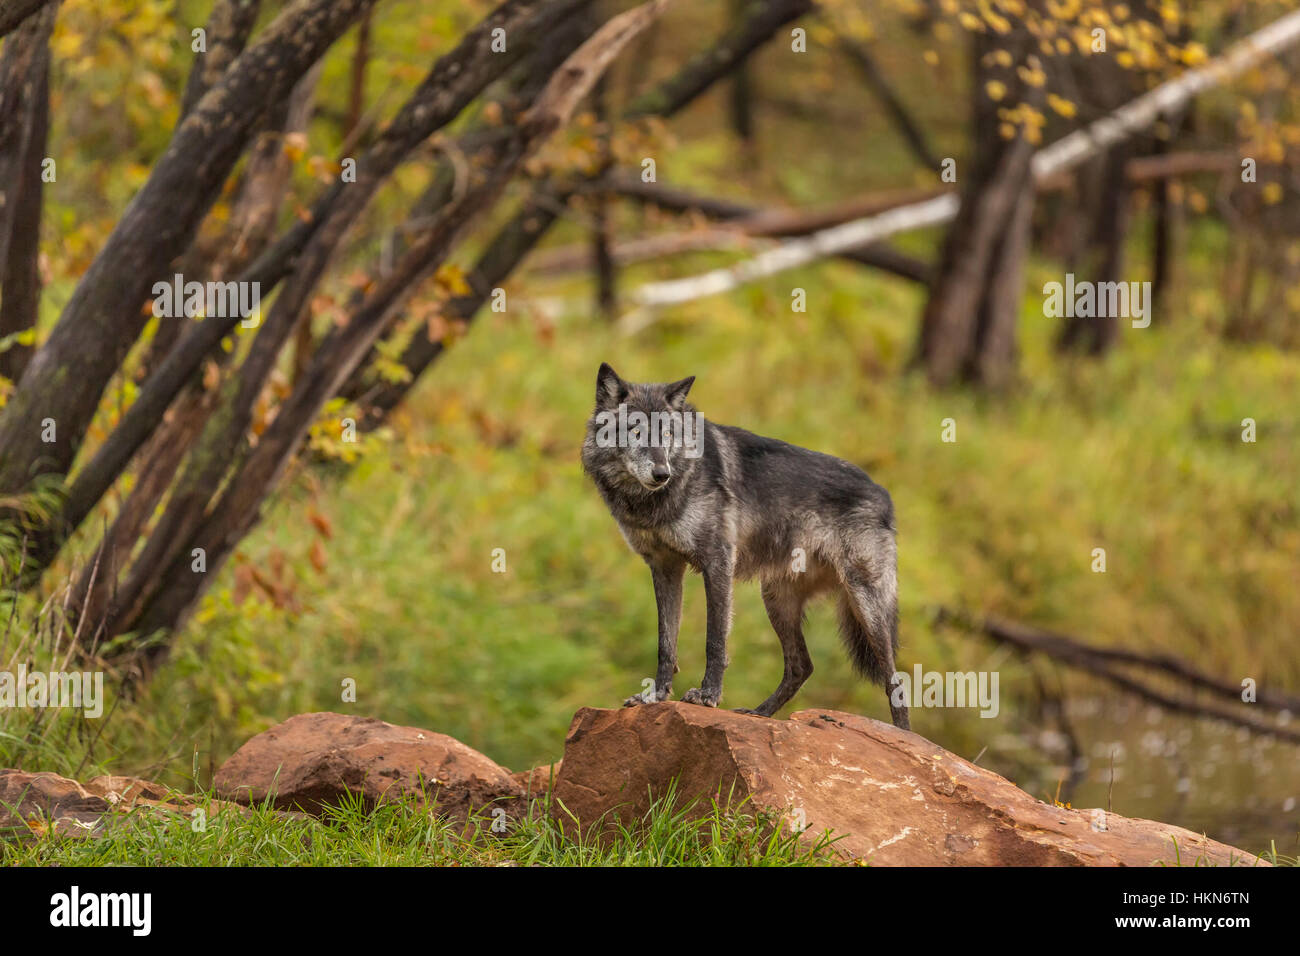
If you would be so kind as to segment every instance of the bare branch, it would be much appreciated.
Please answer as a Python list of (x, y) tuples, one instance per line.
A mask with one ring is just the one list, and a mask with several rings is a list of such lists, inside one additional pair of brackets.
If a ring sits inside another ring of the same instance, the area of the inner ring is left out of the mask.
[(753, 0), (735, 26), (685, 67), (654, 89), (636, 98), (625, 110), (625, 118), (652, 115), (671, 116), (692, 102), (715, 82), (741, 65), (782, 26), (810, 12), (814, 6), (812, 0)]
[[(1166, 709), (1195, 716), (1215, 719), (1294, 743), (1300, 743), (1300, 733), (1241, 712), (1200, 703), (1188, 698), (1167, 694), (1117, 670), (1115, 665), (1131, 665), (1181, 681), (1190, 687), (1206, 691), (1221, 699), (1242, 703), (1241, 687), (1202, 673), (1186, 662), (1165, 654), (1144, 654), (1119, 648), (1094, 647), (1070, 637), (1043, 631), (1013, 622), (989, 618), (982, 621), (970, 621), (962, 615), (943, 609), (939, 618), (940, 623), (954, 623), (983, 633), (993, 639), (1023, 652), (1041, 653), (1060, 663), (1102, 679), (1144, 700)], [(1275, 691), (1260, 691), (1254, 706), (1290, 712), (1300, 706), (1295, 696)]]
[(940, 164), (923, 131), (876, 63), (874, 57), (865, 45), (848, 38), (841, 38), (839, 45), (883, 107), (920, 163), (931, 170), (939, 170)]

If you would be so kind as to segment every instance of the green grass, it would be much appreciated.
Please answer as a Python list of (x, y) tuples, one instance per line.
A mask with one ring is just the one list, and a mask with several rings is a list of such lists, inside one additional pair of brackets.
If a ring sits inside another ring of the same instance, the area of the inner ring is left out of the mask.
[(182, 865), (187, 866), (825, 866), (844, 862), (833, 851), (834, 840), (826, 835), (802, 841), (769, 812), (750, 812), (743, 804), (725, 809), (713, 802), (677, 801), (670, 788), (634, 825), (616, 825), (599, 838), (564, 825), (565, 813), (552, 814), (551, 797), (535, 802), (526, 817), (509, 823), (503, 832), (492, 832), (493, 819), (485, 810), (463, 825), (440, 818), (410, 799), (367, 810), (358, 799), (330, 809), (319, 819), (281, 813), (262, 805), (242, 813), (226, 810), (214, 813), (209, 799), (199, 803), (207, 818), (201, 828), (182, 813), (136, 811), (116, 816), (103, 836), (87, 839), (48, 834), (32, 838), (0, 840), (0, 866)]
[[(330, 808), (319, 818), (279, 812), (264, 804), (242, 812), (214, 807), (209, 795), (197, 798), (203, 822), (196, 825), (197, 814), (147, 809), (112, 815), (104, 833), (93, 838), (65, 836), (40, 828), (29, 837), (0, 839), (0, 866), (692, 866), (818, 866), (863, 865), (867, 861), (849, 860), (835, 852), (836, 838), (828, 832), (800, 839), (771, 811), (752, 812), (744, 803), (724, 808), (716, 801), (678, 801), (671, 787), (637, 822), (584, 833), (569, 823), (571, 815), (548, 795), (533, 804), (529, 813), (497, 832), (486, 809), (462, 823), (440, 817), (410, 798), (367, 809), (358, 798)], [(1206, 866), (1205, 858), (1186, 858), (1175, 840), (1164, 866)], [(1279, 854), (1274, 845), (1260, 856), (1275, 866), (1300, 867), (1300, 858)], [(1239, 865), (1253, 865), (1253, 858), (1243, 858)]]

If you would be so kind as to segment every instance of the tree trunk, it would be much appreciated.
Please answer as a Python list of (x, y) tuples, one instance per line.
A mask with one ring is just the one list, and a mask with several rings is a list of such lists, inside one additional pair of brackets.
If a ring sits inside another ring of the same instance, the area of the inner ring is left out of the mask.
[[(1014, 360), (1015, 329), (1034, 190), (1030, 169), (1033, 148), (1021, 131), (1009, 139), (1001, 135), (997, 106), (987, 92), (989, 83), (1001, 83), (1007, 91), (1004, 100), (1014, 103), (1033, 98), (1033, 91), (1019, 81), (1013, 68), (987, 64), (984, 56), (996, 47), (986, 34), (975, 34), (972, 43), (972, 103), (974, 158), (966, 171), (958, 216), (945, 237), (938, 270), (923, 316), (917, 355), (931, 382), (942, 387), (962, 378), (1000, 383), (1009, 380)], [(1022, 34), (1008, 40), (1007, 45), (1022, 52), (1030, 47)]]
[[(345, 324), (335, 329), (323, 340), (300, 386), (288, 398), (207, 513), (188, 546), (152, 567), (162, 577), (146, 601), (136, 603), (110, 628), (113, 633), (134, 629), (147, 636), (160, 629), (172, 631), (183, 621), (204, 588), (207, 577), (219, 569), (237, 543), (257, 519), (261, 504), (277, 485), (323, 404), (335, 395), (422, 280), (433, 273), (468, 226), (493, 203), (519, 166), (565, 123), (620, 50), (658, 16), (669, 0), (653, 0), (612, 19), (593, 35), (554, 75), (515, 129), (497, 145), (497, 154), (488, 175), (453, 200), (412, 244), (392, 273), (376, 284)], [(146, 672), (166, 655), (167, 644), (145, 648), (142, 663)], [(195, 574), (191, 568), (189, 550), (201, 548), (207, 559), (206, 574)]]
[[(1094, 213), (1090, 242), (1086, 257), (1086, 277), (1097, 284), (1118, 281), (1123, 267), (1123, 249), (1129, 218), (1129, 191), (1123, 171), (1130, 152), (1127, 144), (1114, 147), (1098, 161), (1101, 182), (1092, 191), (1091, 203)], [(1118, 339), (1120, 317), (1115, 315), (1071, 316), (1064, 319), (1058, 341), (1059, 350), (1080, 352), (1096, 356), (1104, 355), (1113, 348)], [(1099, 300), (1094, 311), (1102, 311)]]
[[(21, 492), (40, 473), (66, 474), (105, 389), (145, 325), (148, 294), (178, 248), (187, 247), (268, 104), (282, 98), (337, 37), (373, 0), (301, 0), (286, 9), (237, 60), (238, 68), (228, 70), (177, 129), (170, 144), (77, 287), (48, 340), (31, 359), (16, 392), (0, 414), (0, 446), (7, 452), (0, 461), (0, 494)], [(54, 424), (54, 441), (43, 440), (43, 422)]]
[[(14, 169), (14, 188), (4, 190), (4, 201), (13, 204), (0, 221), (0, 229), (10, 228), (7, 255), (0, 259), (3, 264), (3, 284), (0, 290), (0, 339), (36, 328), (41, 290), (39, 245), (43, 200), (43, 163), (46, 153), (49, 113), (48, 90), (49, 56), (47, 31), (25, 71), (31, 91), (26, 110), (21, 158)], [(32, 346), (15, 343), (0, 353), (0, 375), (14, 383), (20, 379), (34, 350)], [(47, 17), (52, 28), (55, 7), (48, 7), (37, 19)], [(21, 34), (16, 34), (6, 44), (18, 44)], [(9, 97), (0, 94), (5, 104)]]

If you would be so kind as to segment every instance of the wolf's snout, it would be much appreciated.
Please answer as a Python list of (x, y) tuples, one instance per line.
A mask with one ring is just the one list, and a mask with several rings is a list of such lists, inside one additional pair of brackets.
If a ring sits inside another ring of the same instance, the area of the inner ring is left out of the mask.
[(672, 476), (671, 468), (666, 464), (656, 464), (652, 467), (651, 474), (652, 479), (657, 483), (662, 483), (667, 481)]

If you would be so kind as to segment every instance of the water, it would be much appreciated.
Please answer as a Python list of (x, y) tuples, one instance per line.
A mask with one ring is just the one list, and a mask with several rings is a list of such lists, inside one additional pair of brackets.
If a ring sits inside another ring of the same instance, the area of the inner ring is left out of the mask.
[[(1181, 826), (1252, 853), (1267, 851), (1273, 841), (1279, 855), (1300, 856), (1300, 746), (1215, 721), (1194, 719), (1127, 698), (1085, 697), (1064, 704), (1066, 723), (1072, 728), (1075, 746), (1054, 719), (1045, 719), (1042, 726), (1000, 727), (994, 734), (977, 726), (980, 720), (960, 719), (962, 737), (975, 733), (975, 741), (988, 748), (977, 763), (1011, 779), (1038, 799), (1057, 799), (1076, 808), (1102, 807), (1125, 816), (1145, 818)], [(1292, 717), (1287, 726), (1296, 727), (1300, 721)]]

